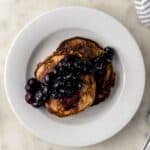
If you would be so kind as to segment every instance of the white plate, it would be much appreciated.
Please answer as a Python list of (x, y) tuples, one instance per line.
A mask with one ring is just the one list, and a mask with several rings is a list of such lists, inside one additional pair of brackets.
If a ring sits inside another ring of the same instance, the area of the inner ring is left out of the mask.
[[(110, 16), (102, 12), (87, 8), (79, 7), (67, 7), (65, 8), (60, 8), (46, 13), (38, 17), (24, 28), (18, 35), (11, 47), (7, 60), (5, 71), (5, 87), (9, 102), (13, 110), (24, 126), (37, 136), (51, 143), (68, 146), (85, 146), (95, 144), (111, 137), (123, 128), (131, 119), (139, 107), (143, 95), (145, 80), (145, 71), (142, 56), (137, 44), (129, 32), (117, 21)], [(48, 113), (43, 109), (36, 109), (27, 104), (24, 99), (24, 86), (27, 78), (32, 76), (36, 64), (52, 53), (61, 41), (67, 38), (76, 36), (79, 36), (88, 38), (94, 40), (103, 46), (113, 46), (116, 50), (116, 55), (114, 59), (114, 67), (117, 73), (116, 77), (117, 77), (115, 86), (111, 93), (110, 97), (104, 103), (90, 108), (80, 114), (65, 118), (58, 118)]]

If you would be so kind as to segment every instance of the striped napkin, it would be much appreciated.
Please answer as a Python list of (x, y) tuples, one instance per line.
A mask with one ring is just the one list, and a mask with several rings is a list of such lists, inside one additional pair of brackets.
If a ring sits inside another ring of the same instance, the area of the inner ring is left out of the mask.
[(138, 17), (142, 24), (144, 24), (146, 26), (150, 26), (150, 0), (134, 0), (135, 4), (135, 6)]

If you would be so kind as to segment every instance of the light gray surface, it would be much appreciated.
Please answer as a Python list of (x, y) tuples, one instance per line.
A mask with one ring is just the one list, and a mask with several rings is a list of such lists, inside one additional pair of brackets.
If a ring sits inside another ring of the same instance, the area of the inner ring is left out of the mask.
[[(85, 148), (79, 148), (79, 150), (83, 149), (88, 150), (141, 150), (142, 146), (147, 138), (150, 128), (146, 121), (146, 117), (147, 113), (150, 108), (150, 94), (149, 90), (150, 86), (150, 48), (150, 41), (149, 43), (150, 35), (150, 29), (143, 27), (138, 21), (135, 10), (134, 5), (132, 0), (108, 0), (110, 1), (102, 0), (53, 0), (4, 0), (0, 0), (0, 76), (3, 80), (4, 65), (8, 50), (12, 41), (18, 32), (22, 27), (36, 16), (43, 12), (59, 6), (79, 5), (86, 6), (99, 9), (111, 15), (125, 25), (133, 35), (137, 41), (141, 49), (145, 61), (147, 72), (147, 78), (146, 87), (142, 103), (140, 108), (135, 116), (131, 122), (118, 134), (109, 140), (100, 144)], [(0, 97), (1, 95), (0, 104), (0, 150), (27, 150), (25, 149), (34, 150), (71, 150), (71, 149), (75, 150), (77, 148), (69, 148), (56, 146), (45, 142), (31, 135), (27, 130), (22, 127), (12, 112), (7, 102), (2, 80), (0, 83)]]

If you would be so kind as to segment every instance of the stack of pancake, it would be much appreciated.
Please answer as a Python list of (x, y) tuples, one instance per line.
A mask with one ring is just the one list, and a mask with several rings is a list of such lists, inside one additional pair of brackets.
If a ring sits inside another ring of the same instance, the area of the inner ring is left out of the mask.
[[(66, 110), (63, 106), (61, 100), (56, 99), (52, 98), (49, 100), (45, 102), (45, 106), (48, 110), (49, 111), (54, 114), (61, 117), (69, 116), (73, 114), (76, 114), (82, 111), (88, 107), (99, 103), (103, 101), (109, 96), (111, 89), (111, 87), (113, 87), (115, 79), (115, 73), (111, 64), (109, 63), (106, 67), (105, 71), (100, 76), (95, 78), (93, 75), (85, 75), (81, 76), (82, 80), (84, 81), (84, 85), (80, 91), (79, 94), (79, 98), (78, 102), (75, 107)], [(55, 52), (45, 60), (39, 64), (38, 65), (35, 71), (35, 76), (39, 81), (43, 80), (44, 76), (48, 73), (54, 70), (55, 66), (64, 58), (69, 55), (75, 55), (86, 60), (90, 60), (94, 58), (103, 54), (103, 49), (95, 42), (91, 40), (79, 37), (73, 37), (75, 38), (68, 39), (64, 41), (60, 44)], [(69, 98), (69, 102), (70, 100), (72, 98)], [(74, 99), (73, 96), (72, 99)]]

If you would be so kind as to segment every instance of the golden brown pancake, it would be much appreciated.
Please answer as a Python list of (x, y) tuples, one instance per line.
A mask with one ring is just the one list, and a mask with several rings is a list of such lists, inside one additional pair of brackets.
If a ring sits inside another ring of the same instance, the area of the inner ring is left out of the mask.
[[(84, 85), (82, 89), (74, 96), (70, 98), (64, 100), (60, 99), (54, 99), (54, 98), (49, 100), (45, 103), (45, 107), (49, 110), (48, 111), (60, 117), (70, 116), (71, 115), (76, 114), (82, 111), (88, 107), (103, 101), (109, 96), (112, 87), (113, 87), (115, 80), (115, 73), (111, 64), (107, 64), (105, 71), (98, 77), (95, 77), (95, 78), (91, 75), (87, 75), (81, 76), (82, 80), (84, 81)], [(79, 56), (81, 58), (85, 59), (90, 60), (94, 58), (103, 54), (103, 49), (95, 42), (91, 40), (83, 38), (77, 37), (69, 39), (68, 39), (62, 42), (54, 53), (38, 65), (35, 71), (35, 76), (38, 80), (42, 80), (47, 73), (53, 71), (53, 70), (58, 63), (66, 56), (71, 54)], [(64, 101), (69, 101), (67, 100), (74, 102), (74, 98), (78, 98), (78, 99), (73, 107), (66, 109), (64, 106)]]
[[(68, 51), (69, 52), (70, 50), (76, 52), (80, 52), (85, 59), (91, 59), (101, 55), (103, 52), (103, 50), (101, 46), (100, 46), (95, 42), (91, 40), (85, 38), (79, 37), (72, 37), (74, 38), (67, 39), (62, 42), (58, 47), (57, 50), (58, 52), (62, 50)], [(109, 96), (111, 89), (114, 85), (115, 79), (115, 73), (111, 64), (108, 64), (104, 73), (97, 79), (96, 80), (96, 95), (95, 100), (93, 104), (98, 104), (98, 103), (103, 101)]]
[[(70, 116), (71, 115), (76, 114), (82, 111), (92, 104), (93, 103), (95, 98), (96, 84), (93, 76), (91, 75), (84, 75), (80, 77), (83, 81), (83, 86), (81, 90), (79, 91), (78, 96), (78, 100), (76, 104), (71, 108), (66, 110), (64, 107), (62, 99), (54, 99), (54, 98), (47, 101), (46, 100), (45, 106), (50, 112), (60, 117)], [(80, 53), (76, 51), (76, 52), (70, 50), (69, 52), (64, 50), (65, 51), (61, 51), (55, 52), (49, 57), (37, 66), (35, 73), (35, 76), (38, 80), (42, 80), (44, 77), (48, 72), (52, 72), (56, 65), (65, 57), (70, 54), (73, 54), (78, 56), (82, 58), (83, 57)]]
[(76, 51), (81, 53), (85, 59), (88, 58), (86, 59), (91, 59), (96, 57), (97, 56), (101, 55), (103, 52), (102, 46), (101, 48), (96, 42), (95, 42), (91, 40), (84, 38), (79, 37), (75, 37), (73, 38), (72, 38), (65, 40), (58, 46), (57, 51), (67, 50), (67, 51), (71, 50)]

